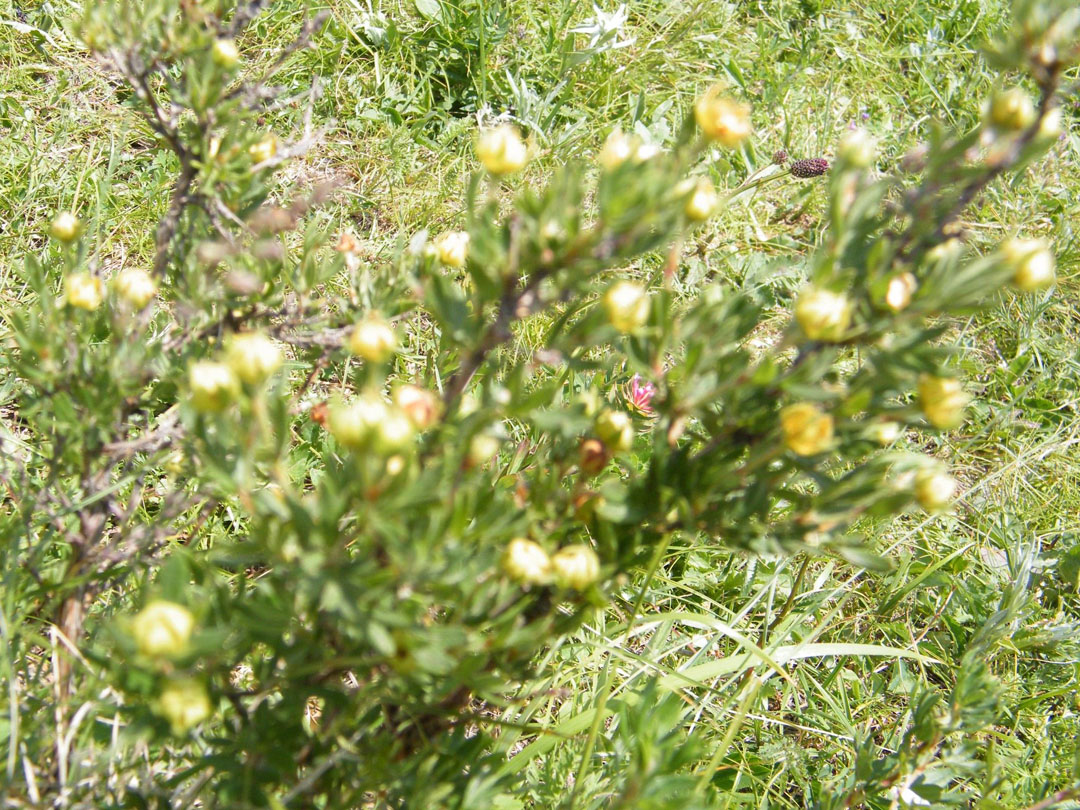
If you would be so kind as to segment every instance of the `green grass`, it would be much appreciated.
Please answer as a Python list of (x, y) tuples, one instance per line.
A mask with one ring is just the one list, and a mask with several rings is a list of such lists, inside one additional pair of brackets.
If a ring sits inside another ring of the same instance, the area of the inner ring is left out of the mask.
[[(973, 420), (944, 439), (910, 435), (910, 445), (955, 461), (966, 492), (956, 515), (860, 526), (893, 568), (872, 573), (830, 557), (774, 559), (732, 554), (721, 542), (690, 545), (676, 538), (650, 574), (625, 583), (608, 610), (573, 640), (549, 652), (550, 682), (502, 713), (508, 767), (522, 776), (529, 807), (600, 807), (603, 790), (624, 786), (647, 768), (646, 741), (673, 729), (699, 746), (690, 767), (727, 793), (721, 808), (800, 808), (853, 760), (856, 742), (866, 738), (889, 750), (908, 721), (912, 695), (923, 686), (946, 687), (963, 651), (958, 639), (993, 615), (1009, 582), (1020, 584), (1023, 607), (989, 656), (1009, 711), (981, 745), (1000, 783), (963, 785), (972, 807), (1025, 807), (1072, 783), (1080, 709), (1080, 651), (1075, 641), (1080, 612), (1073, 552), (1080, 546), (1080, 303), (1079, 299), (1080, 125), (1074, 103), (1065, 112), (1072, 132), (1015, 186), (996, 183), (962, 222), (973, 246), (986, 248), (1013, 231), (1049, 236), (1057, 246), (1060, 283), (1050, 294), (1003, 296), (1000, 306), (954, 327), (954, 337), (969, 349), (966, 373), (982, 396)], [(931, 117), (961, 129), (974, 125), (993, 80), (975, 48), (1007, 18), (1004, 3), (967, 0), (731, 3), (646, 0), (629, 3), (618, 47), (587, 50), (588, 34), (570, 32), (594, 14), (586, 4), (562, 0), (467, 4), (442, 24), (426, 18), (410, 2), (378, 3), (375, 15), (359, 0), (337, 0), (316, 48), (292, 56), (283, 75), (292, 97), (303, 94), (318, 75), (322, 91), (314, 106), (319, 142), (285, 174), (298, 188), (334, 178), (340, 193), (323, 214), (335, 228), (352, 227), (376, 255), (423, 227), (435, 232), (458, 225), (476, 121), (511, 109), (534, 126), (541, 157), (517, 183), (535, 183), (564, 161), (589, 158), (614, 126), (646, 131), (663, 143), (703, 86), (722, 79), (753, 101), (756, 138), (747, 152), (713, 162), (716, 181), (732, 187), (783, 146), (796, 157), (826, 155), (852, 122), (880, 137), (884, 169), (916, 143)], [(31, 30), (0, 24), (0, 307), (19, 307), (23, 294), (10, 269), (41, 245), (50, 213), (77, 205), (85, 214), (103, 267), (147, 264), (175, 166), (159, 158), (103, 72), (61, 28), (76, 14), (71, 3), (26, 9)], [(687, 243), (675, 288), (687, 298), (711, 276), (772, 290), (779, 324), (798, 278), (790, 267), (820, 240), (825, 224), (825, 193), (813, 184), (788, 184), (746, 196)], [(254, 61), (295, 34), (305, 8), (290, 0), (275, 4), (240, 43)], [(816, 654), (783, 662), (783, 676), (763, 665), (749, 682), (739, 656), (754, 648), (773, 660), (808, 643)], [(284, 134), (300, 125), (303, 98), (272, 113), (267, 121)], [(105, 719), (95, 718), (95, 755), (130, 760), (132, 751), (112, 751)], [(23, 808), (33, 796), (21, 761), (6, 806)], [(49, 724), (46, 691), (24, 683), (22, 699), (40, 701), (42, 724)], [(539, 340), (543, 321), (523, 325), (519, 350)], [(4, 0), (0, 20), (16, 21), (16, 8)], [(879, 645), (880, 656), (843, 645)], [(655, 675), (660, 695), (645, 691)]]

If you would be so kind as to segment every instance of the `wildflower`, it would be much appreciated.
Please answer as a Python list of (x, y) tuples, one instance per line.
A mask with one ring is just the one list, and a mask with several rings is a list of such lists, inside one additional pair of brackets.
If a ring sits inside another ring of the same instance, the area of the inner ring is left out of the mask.
[(200, 682), (190, 678), (175, 678), (168, 681), (163, 687), (157, 699), (157, 712), (169, 722), (172, 732), (177, 735), (182, 735), (209, 717), (211, 713), (211, 704), (205, 688)]
[(752, 131), (749, 106), (722, 95), (722, 87), (714, 86), (698, 99), (695, 105), (695, 119), (707, 138), (716, 141), (729, 148), (735, 148), (750, 135)]
[(805, 179), (820, 176), (826, 173), (830, 167), (829, 162), (823, 158), (810, 158), (793, 161), (790, 168), (790, 173), (797, 178)]
[(623, 411), (605, 410), (597, 418), (595, 425), (596, 435), (611, 452), (625, 452), (633, 445), (634, 434), (633, 424), (630, 415)]
[(393, 329), (387, 321), (379, 315), (373, 313), (356, 325), (350, 335), (348, 345), (350, 350), (353, 354), (373, 363), (381, 363), (387, 361), (395, 351), (396, 345), (396, 340)]
[(633, 157), (636, 148), (635, 139), (626, 135), (620, 130), (616, 129), (607, 138), (597, 157), (599, 163), (606, 171), (612, 171)]
[(832, 443), (834, 435), (834, 422), (832, 416), (824, 412), (815, 404), (803, 402), (790, 405), (780, 411), (780, 421), (785, 445), (796, 454), (803, 456), (815, 455), (826, 450)]
[(1023, 291), (1034, 291), (1050, 285), (1055, 281), (1055, 261), (1054, 256), (1045, 240), (1012, 238), (1003, 243), (1000, 249), (1001, 254), (1007, 264), (1014, 270), (1013, 283)]
[(914, 275), (908, 271), (895, 276), (889, 280), (885, 298), (886, 305), (894, 312), (900, 312), (908, 306), (917, 287), (917, 281)]
[(925, 511), (932, 513), (944, 511), (950, 506), (955, 496), (958, 485), (956, 480), (937, 464), (920, 470), (915, 476), (915, 498)]
[(239, 379), (251, 385), (261, 383), (277, 371), (283, 363), (283, 354), (278, 342), (257, 331), (240, 334), (234, 334), (229, 339), (226, 350), (226, 358), (230, 367)]
[(599, 559), (591, 548), (583, 544), (575, 544), (564, 547), (555, 553), (551, 559), (551, 565), (557, 580), (563, 585), (579, 591), (585, 589), (599, 578)]
[(656, 392), (656, 386), (650, 382), (643, 382), (640, 374), (635, 374), (632, 378), (624, 391), (624, 395), (630, 408), (644, 416), (650, 416), (654, 413), (651, 402)]
[(1029, 95), (1019, 87), (1015, 87), (995, 93), (989, 104), (987, 115), (990, 124), (997, 129), (1009, 132), (1022, 130), (1029, 126), (1035, 119), (1035, 108)]
[(719, 202), (719, 197), (711, 181), (706, 178), (700, 178), (694, 184), (692, 192), (685, 202), (684, 211), (689, 220), (696, 221), (704, 221), (714, 212)]
[(528, 159), (528, 150), (517, 129), (506, 124), (482, 131), (476, 142), (476, 152), (480, 161), (487, 171), (498, 178), (515, 172), (524, 167)]
[(67, 211), (62, 211), (57, 214), (50, 223), (49, 232), (51, 236), (59, 241), (66, 243), (72, 242), (80, 235), (82, 227), (81, 223), (77, 217), (72, 213)]
[(68, 305), (90, 311), (97, 309), (104, 300), (105, 287), (104, 283), (99, 277), (86, 273), (76, 273), (68, 276), (65, 280), (66, 300)]
[(510, 578), (523, 584), (543, 584), (549, 580), (551, 573), (552, 562), (548, 555), (540, 545), (533, 541), (526, 538), (514, 538), (507, 546), (502, 559), (503, 570)]
[(812, 340), (820, 340), (833, 342), (842, 340), (851, 322), (852, 304), (845, 295), (809, 285), (800, 294), (795, 306), (794, 312), (796, 320), (806, 336)]
[(235, 43), (232, 39), (223, 38), (215, 41), (211, 49), (211, 56), (214, 63), (223, 68), (230, 69), (236, 66), (239, 61), (240, 57), (238, 49)]
[(394, 402), (403, 412), (417, 430), (426, 430), (435, 424), (441, 416), (442, 408), (442, 403), (438, 396), (433, 392), (415, 385), (406, 384), (398, 387), (394, 393)]
[(650, 305), (646, 290), (638, 284), (628, 281), (619, 281), (607, 290), (603, 298), (603, 304), (610, 322), (617, 331), (625, 334), (633, 332), (642, 327), (648, 321)]
[(363, 448), (389, 416), (390, 409), (379, 395), (371, 392), (360, 395), (349, 402), (337, 401), (331, 404), (328, 411), (326, 424), (331, 434), (344, 446), (354, 449)]
[(262, 164), (272, 159), (277, 155), (279, 143), (278, 137), (271, 132), (249, 147), (249, 154), (255, 164)]
[(193, 363), (189, 369), (189, 386), (191, 403), (197, 410), (205, 412), (220, 412), (233, 400), (238, 388), (236, 375), (228, 365), (214, 361), (204, 360)]
[(970, 398), (963, 390), (960, 381), (954, 378), (923, 375), (918, 384), (918, 390), (923, 413), (932, 425), (941, 429), (951, 429), (960, 425), (963, 420), (965, 408)]
[(152, 276), (146, 270), (139, 268), (129, 268), (120, 272), (113, 280), (113, 285), (118, 295), (134, 309), (141, 310), (152, 300), (157, 291), (157, 285)]
[(194, 617), (184, 606), (166, 600), (156, 600), (147, 604), (134, 618), (132, 625), (133, 637), (140, 652), (145, 655), (154, 657), (179, 655), (186, 651), (194, 626)]
[(466, 262), (470, 240), (469, 233), (462, 231), (450, 231), (442, 234), (434, 240), (434, 247), (440, 262), (448, 267), (459, 268), (464, 266)]

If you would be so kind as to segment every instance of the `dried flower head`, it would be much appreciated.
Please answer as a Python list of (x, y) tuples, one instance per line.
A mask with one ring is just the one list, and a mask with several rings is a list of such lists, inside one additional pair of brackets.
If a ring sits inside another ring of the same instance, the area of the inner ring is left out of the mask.
[(793, 161), (791, 165), (790, 171), (793, 176), (804, 179), (816, 177), (824, 175), (830, 168), (829, 162), (823, 158), (810, 158)]

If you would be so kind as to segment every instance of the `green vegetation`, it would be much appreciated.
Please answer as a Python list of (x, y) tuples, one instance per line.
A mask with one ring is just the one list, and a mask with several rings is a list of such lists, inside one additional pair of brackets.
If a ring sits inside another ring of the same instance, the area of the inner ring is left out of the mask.
[[(0, 690), (0, 792), (6, 807), (549, 808), (1065, 808), (1080, 802), (1080, 297), (1080, 71), (1080, 13), (1067, 1), (761, 2), (434, 0), (239, 3), (216, 0), (27, 4), (0, 0)], [(700, 133), (700, 98), (750, 105), (753, 135)], [(1056, 256), (1056, 284), (1042, 285), (1037, 261), (1011, 238), (1047, 240)], [(477, 135), (509, 122), (525, 136), (527, 153), (480, 144)], [(800, 179), (775, 163), (778, 149), (794, 160), (826, 157), (832, 170)]]

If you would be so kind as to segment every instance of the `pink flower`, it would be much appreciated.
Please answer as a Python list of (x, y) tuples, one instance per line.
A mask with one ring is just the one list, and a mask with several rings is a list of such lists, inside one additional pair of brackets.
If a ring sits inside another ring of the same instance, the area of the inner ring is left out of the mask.
[(640, 376), (636, 373), (624, 390), (624, 395), (631, 409), (645, 416), (653, 416), (653, 409), (650, 403), (656, 392), (656, 386), (650, 382), (643, 382)]

